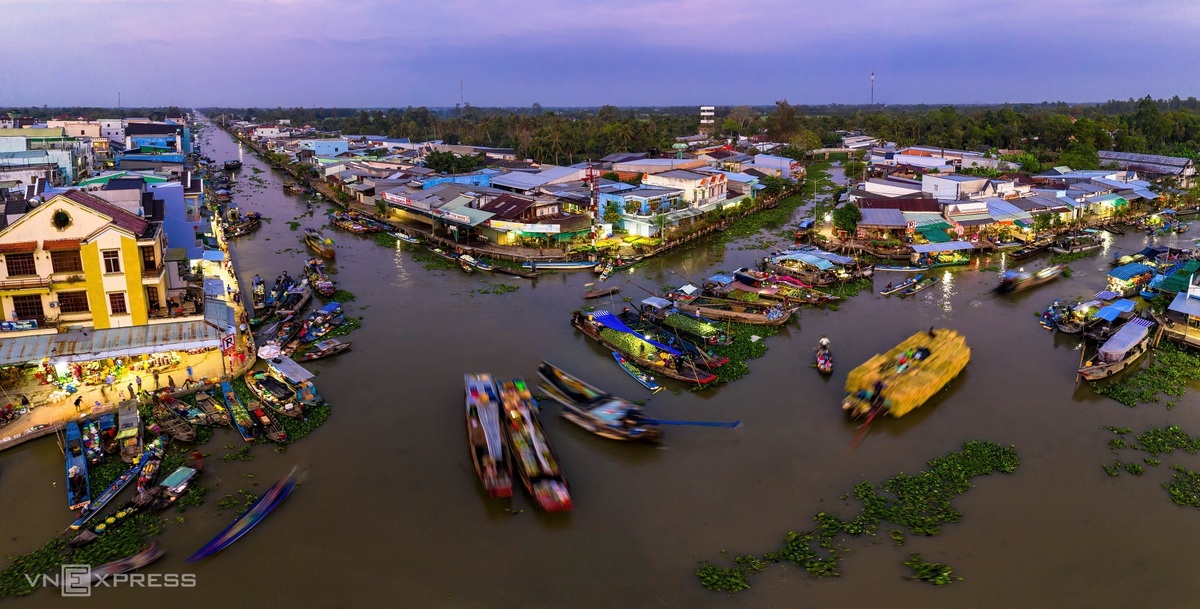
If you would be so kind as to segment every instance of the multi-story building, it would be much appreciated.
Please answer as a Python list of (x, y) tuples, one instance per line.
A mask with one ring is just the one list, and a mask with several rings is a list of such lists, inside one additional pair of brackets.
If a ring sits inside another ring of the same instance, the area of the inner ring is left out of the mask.
[(711, 133), (716, 130), (715, 119), (715, 106), (700, 106), (700, 131), (703, 133)]
[(728, 180), (724, 174), (703, 174), (685, 170), (672, 170), (664, 172), (645, 176), (642, 182), (643, 186), (654, 186), (681, 191), (681, 199), (691, 207), (698, 207), (726, 199), (728, 192)]
[(164, 240), (162, 226), (87, 193), (72, 189), (49, 199), (0, 230), (0, 307), (3, 313), (2, 334), (55, 332), (58, 325), (80, 326), (101, 329), (148, 324), (167, 308), (167, 279), (164, 262)]
[(88, 176), (94, 163), (94, 155), (91, 139), (70, 136), (61, 128), (0, 129), (0, 165), (11, 166), (15, 164), (26, 165), (53, 163), (58, 167), (58, 174), (53, 181), (57, 184), (68, 184)]

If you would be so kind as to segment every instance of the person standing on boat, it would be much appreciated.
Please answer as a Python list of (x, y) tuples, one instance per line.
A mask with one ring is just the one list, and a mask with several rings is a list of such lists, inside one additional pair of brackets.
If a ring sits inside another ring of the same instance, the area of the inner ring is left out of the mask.
[(830, 341), (827, 336), (823, 335), (819, 342), (819, 347), (818, 351), (821, 352), (829, 350)]

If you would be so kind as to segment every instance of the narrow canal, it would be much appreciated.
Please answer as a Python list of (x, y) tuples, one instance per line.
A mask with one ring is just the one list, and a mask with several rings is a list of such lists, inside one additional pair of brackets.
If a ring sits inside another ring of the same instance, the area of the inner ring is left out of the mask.
[[(1159, 485), (1169, 477), (1162, 467), (1141, 478), (1108, 478), (1100, 467), (1113, 461), (1104, 427), (1175, 423), (1195, 433), (1197, 400), (1191, 392), (1170, 413), (1160, 404), (1129, 409), (1075, 385), (1078, 340), (1041, 329), (1035, 316), (1054, 298), (1086, 297), (1103, 288), (1113, 249), (1140, 250), (1147, 238), (1131, 232), (1095, 258), (1073, 262), (1074, 276), (1008, 298), (991, 295), (1003, 257), (985, 258), (972, 269), (942, 273), (938, 286), (907, 301), (864, 292), (835, 311), (804, 309), (797, 324), (786, 325), (744, 379), (709, 391), (648, 394), (568, 322), (590, 273), (550, 273), (535, 281), (427, 270), (409, 254), (330, 228), (337, 243), (336, 281), (357, 296), (346, 311), (365, 318), (348, 354), (316, 364), (320, 391), (335, 407), (328, 424), (280, 454), (259, 446), (252, 462), (221, 462), (241, 442), (222, 429), (210, 443), (209, 500), (161, 537), (169, 553), (152, 571), (197, 573), (196, 590), (103, 590), (103, 606), (155, 604), (278, 607), (376, 606), (382, 601), (405, 607), (782, 607), (881, 606), (914, 607), (1183, 606), (1200, 593), (1200, 557), (1185, 544), (1200, 515), (1170, 503)], [(743, 421), (738, 430), (669, 426), (662, 447), (621, 444), (592, 436), (558, 417), (558, 406), (547, 404), (541, 418), (571, 484), (576, 509), (567, 515), (541, 515), (520, 491), (510, 504), (486, 500), (472, 469), (463, 430), (463, 372), (484, 371), (533, 379), (543, 358), (629, 399), (645, 399), (652, 417)], [(776, 549), (787, 531), (808, 529), (816, 512), (852, 512), (841, 498), (855, 483), (923, 469), (926, 460), (956, 449), (967, 439), (987, 439), (1018, 448), (1022, 464), (1016, 475), (985, 477), (954, 503), (965, 516), (933, 538), (910, 539), (900, 548), (886, 538), (852, 541), (838, 580), (814, 580), (792, 566), (775, 566), (753, 580), (753, 589), (732, 596), (703, 590), (692, 572), (705, 560)], [(849, 448), (857, 429), (839, 408), (846, 373), (867, 358), (934, 324), (962, 331), (974, 353), (967, 370), (939, 397), (905, 419), (878, 421), (857, 449)], [(221, 131), (206, 129), (202, 142), (207, 157), (244, 160), (234, 201), (272, 219), (259, 233), (235, 241), (231, 248), (245, 286), (254, 274), (299, 273), (307, 255), (292, 222), (320, 228), (324, 216), (303, 217), (304, 202), (281, 189), (284, 180)], [(6, 553), (29, 552), (70, 521), (62, 503), (62, 457), (48, 438), (0, 455), (0, 527)], [(260, 492), (295, 463), (308, 465), (308, 480), (278, 512), (230, 550), (195, 566), (183, 560), (236, 516), (217, 513), (217, 498), (244, 489)], [(697, 244), (610, 278), (636, 303), (650, 290), (750, 264), (761, 252), (743, 242)], [(965, 580), (943, 589), (907, 581), (900, 562), (912, 552), (949, 565)], [(820, 335), (829, 335), (838, 368), (824, 379), (810, 365)], [(19, 602), (30, 606), (58, 606), (58, 596), (46, 591)], [(515, 293), (481, 293), (497, 282), (520, 287)], [(903, 279), (880, 273), (876, 285)]]

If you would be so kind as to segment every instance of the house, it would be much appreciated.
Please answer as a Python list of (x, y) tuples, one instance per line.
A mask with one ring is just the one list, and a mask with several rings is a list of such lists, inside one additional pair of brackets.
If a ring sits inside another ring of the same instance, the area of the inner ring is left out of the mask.
[(665, 158), (642, 158), (640, 159), (612, 163), (612, 171), (619, 173), (642, 174), (653, 174), (678, 169), (690, 169), (700, 167), (706, 164), (705, 160), (692, 158), (687, 159)]
[(127, 151), (139, 150), (142, 154), (164, 153), (187, 154), (192, 152), (190, 131), (186, 126), (169, 123), (138, 123), (130, 122), (125, 127), (125, 147)]
[(1177, 187), (1186, 188), (1192, 186), (1196, 175), (1195, 162), (1189, 158), (1111, 151), (1098, 151), (1101, 166), (1114, 167), (1124, 170), (1136, 171), (1152, 178), (1167, 178), (1177, 180)]
[(943, 210), (943, 215), (955, 231), (965, 239), (972, 240), (977, 240), (981, 231), (994, 224), (995, 220), (989, 212), (987, 203), (982, 201), (956, 201), (947, 203)]
[(902, 212), (898, 209), (886, 208), (865, 208), (860, 210), (862, 217), (857, 224), (855, 238), (863, 240), (904, 241), (907, 229), (907, 222)]
[(522, 194), (532, 194), (540, 188), (548, 185), (569, 182), (582, 179), (588, 171), (584, 168), (549, 166), (543, 166), (541, 170), (534, 173), (516, 171), (495, 175), (491, 180), (491, 185), (496, 188)]
[(56, 332), (56, 324), (82, 325), (100, 329), (148, 324), (155, 313), (165, 309), (168, 287), (164, 261), (164, 238), (161, 226), (93, 195), (76, 190), (69, 190), (32, 209), (0, 231), (0, 253), (4, 257), (0, 269), (0, 302), (5, 320), (25, 323), (0, 329), (30, 333)]
[(89, 174), (94, 163), (94, 152), (89, 138), (78, 138), (66, 135), (62, 128), (28, 128), (26, 129), (0, 129), (0, 165), (30, 165), (53, 164), (57, 168), (55, 177), (52, 181), (57, 184), (69, 184)]
[(729, 187), (728, 189), (731, 196), (740, 196), (744, 195), (752, 198), (756, 198), (758, 191), (766, 187), (761, 184), (759, 178), (745, 173), (729, 171), (723, 171), (719, 169), (708, 167), (694, 169), (697, 173), (718, 174), (723, 174), (727, 178)]
[(994, 158), (979, 152), (923, 146), (913, 146), (900, 150), (897, 156), (906, 160), (902, 162), (910, 162), (917, 157), (923, 157), (940, 159), (958, 169), (979, 168), (995, 169), (1003, 171), (1015, 170), (1019, 168), (1017, 164)]
[(563, 211), (559, 202), (551, 198), (532, 198), (506, 193), (480, 204), (478, 210), (494, 214), (478, 231), (479, 238), (502, 245), (516, 245), (528, 242), (541, 242), (546, 239), (565, 240), (575, 236), (590, 232), (591, 220), (587, 215), (567, 213)]
[(658, 186), (682, 191), (682, 201), (693, 207), (697, 207), (726, 199), (728, 195), (728, 178), (722, 173), (708, 175), (685, 170), (678, 169), (659, 173), (647, 175), (642, 181), (643, 186)]
[(936, 199), (929, 197), (912, 196), (914, 197), (871, 197), (859, 199), (856, 203), (860, 209), (894, 209), (904, 212), (927, 212), (941, 215), (942, 203)]
[(922, 176), (921, 185), (921, 190), (940, 200), (965, 200), (984, 191), (988, 184), (987, 178), (954, 174), (942, 176), (926, 174)]
[(753, 163), (753, 157), (743, 153), (722, 148), (702, 154), (697, 157), (706, 160), (711, 166), (734, 172), (739, 172)]
[(842, 147), (857, 150), (872, 148), (879, 144), (878, 138), (862, 135), (847, 135), (842, 138)]
[(871, 196), (898, 197), (911, 197), (920, 195), (922, 191), (922, 182), (900, 178), (870, 178), (866, 181), (859, 184), (859, 188)]
[(793, 159), (786, 157), (775, 156), (767, 154), (759, 154), (754, 156), (750, 167), (787, 179), (792, 178), (793, 174), (798, 172), (800, 168), (799, 163)]
[(310, 139), (299, 141), (300, 149), (312, 151), (315, 157), (333, 157), (346, 152), (349, 150), (349, 143), (343, 139)]
[(615, 192), (599, 194), (599, 207), (602, 215), (609, 211), (614, 210), (623, 215), (634, 216), (650, 216), (683, 207), (683, 190), (675, 188), (644, 186)]

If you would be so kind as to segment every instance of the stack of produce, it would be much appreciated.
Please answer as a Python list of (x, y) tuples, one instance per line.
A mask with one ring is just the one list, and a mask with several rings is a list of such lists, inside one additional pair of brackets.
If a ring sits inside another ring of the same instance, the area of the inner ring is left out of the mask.
[[(943, 328), (935, 330), (932, 337), (928, 331), (920, 332), (907, 339), (885, 354), (875, 356), (849, 373), (845, 387), (851, 398), (864, 393), (871, 394), (877, 381), (882, 381), (884, 385), (882, 393), (890, 414), (897, 417), (902, 416), (923, 404), (945, 386), (964, 369), (970, 359), (970, 350), (963, 336), (953, 330)], [(926, 348), (929, 354), (922, 359), (910, 360), (904, 356)], [(908, 359), (904, 365), (900, 365), (901, 358)]]
[(616, 347), (622, 352), (647, 359), (653, 359), (658, 350), (655, 346), (630, 333), (617, 331), (610, 328), (602, 327), (599, 331), (600, 335), (608, 342)]
[(672, 313), (663, 318), (663, 323), (668, 326), (682, 330), (690, 333), (708, 338), (717, 337), (721, 332), (719, 328), (713, 325), (679, 313)]

